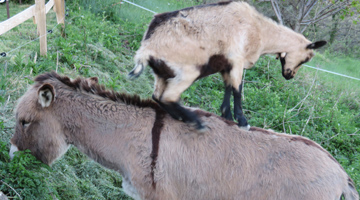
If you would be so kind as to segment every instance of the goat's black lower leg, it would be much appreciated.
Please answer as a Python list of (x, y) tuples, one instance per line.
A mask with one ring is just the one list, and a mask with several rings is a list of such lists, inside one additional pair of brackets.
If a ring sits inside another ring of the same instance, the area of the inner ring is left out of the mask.
[(221, 116), (226, 119), (229, 120), (233, 121), (233, 119), (230, 107), (230, 99), (232, 90), (232, 86), (230, 85), (226, 85), (225, 83), (225, 91), (224, 95), (223, 102), (220, 108), (222, 114)]
[(234, 88), (233, 87), (234, 103), (234, 117), (238, 122), (238, 126), (242, 128), (248, 129), (249, 127), (248, 123), (243, 113), (242, 108), (241, 93), (242, 89), (242, 85), (241, 83), (238, 90)]
[(165, 103), (158, 100), (153, 96), (153, 99), (166, 111), (175, 119), (180, 120), (186, 123), (194, 123), (196, 128), (199, 130), (205, 129), (205, 127), (200, 120), (197, 115), (193, 112), (183, 107), (177, 102), (175, 102)]

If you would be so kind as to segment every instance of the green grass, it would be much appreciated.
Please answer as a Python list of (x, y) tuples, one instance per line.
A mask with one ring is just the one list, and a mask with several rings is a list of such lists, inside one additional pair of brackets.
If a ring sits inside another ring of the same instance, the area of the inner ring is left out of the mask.
[[(154, 14), (154, 13), (135, 6), (130, 4), (126, 2), (120, 3), (120, 1), (115, 0), (105, 1), (89, 0), (79, 1), (80, 5), (90, 10), (95, 13), (103, 13), (105, 12), (110, 20), (123, 20), (145, 25), (147, 25), (151, 20)], [(134, 0), (129, 1), (148, 9), (156, 13), (168, 12), (196, 5), (196, 1), (190, 0), (185, 0), (181, 1), (171, 0), (170, 1), (164, 0), (148, 1)]]
[[(11, 17), (19, 13), (24, 10), (30, 6), (30, 4), (24, 4), (20, 5), (13, 2), (14, 1), (9, 1), (9, 11), (10, 17)], [(0, 3), (0, 22), (6, 20), (7, 18), (7, 14), (6, 3), (2, 3), (1, 5)]]
[[(61, 37), (60, 26), (56, 26), (56, 19), (53, 10), (47, 14), (47, 29), (55, 28), (53, 33), (48, 35), (48, 57), (39, 57), (39, 41), (25, 44), (38, 37), (36, 33), (36, 26), (29, 20), (10, 31), (0, 36), (0, 51), (13, 51), (4, 58), (0, 57), (0, 173), (0, 179), (11, 184), (16, 177), (4, 169), (11, 170), (17, 164), (7, 158), (10, 138), (14, 131), (15, 119), (13, 112), (17, 100), (26, 90), (36, 75), (53, 70), (71, 77), (84, 76), (98, 76), (101, 84), (120, 92), (136, 93), (145, 98), (150, 98), (153, 90), (153, 77), (149, 67), (136, 81), (131, 81), (126, 78), (127, 74), (133, 67), (133, 56), (139, 45), (143, 34), (152, 18), (152, 14), (125, 3), (112, 5), (118, 1), (67, 1), (69, 15), (66, 19), (66, 38)], [(278, 131), (306, 136), (319, 143), (335, 157), (354, 180), (359, 191), (360, 187), (360, 82), (304, 67), (301, 68), (294, 79), (287, 81), (282, 77), (280, 63), (272, 57), (263, 56), (252, 70), (246, 70), (243, 104), (245, 114), (251, 125), (271, 129)], [(23, 183), (13, 186), (21, 194), (30, 194), (24, 199), (48, 199), (49, 195), (62, 199), (127, 199), (121, 188), (121, 178), (118, 173), (101, 167), (74, 148), (71, 148), (64, 157), (55, 163), (51, 170), (44, 168), (35, 169), (38, 165), (31, 160), (30, 156), (24, 155), (27, 160), (20, 162), (26, 166), (30, 176), (34, 176), (43, 183), (36, 182), (37, 186), (31, 187)], [(217, 74), (198, 81), (182, 94), (182, 101), (184, 105), (198, 107), (217, 114), (224, 94), (221, 77)], [(335, 57), (329, 54), (318, 54), (309, 65), (360, 78), (359, 61), (353, 58)], [(137, 0), (133, 2), (157, 12), (170, 11), (194, 5), (194, 1), (187, 0), (183, 1), (173, 0), (142, 1)], [(11, 197), (18, 197), (8, 186), (1, 185), (1, 190)], [(11, 4), (14, 13), (23, 10), (27, 5), (19, 6)], [(0, 8), (0, 19), (6, 19), (6, 12), (2, 4)]]
[(318, 53), (310, 63), (309, 61), (309, 65), (314, 66), (318, 66), (324, 69), (335, 72), (354, 77), (360, 79), (360, 59), (356, 58), (348, 57), (332, 57), (332, 55), (326, 55)]
[[(318, 53), (314, 58), (308, 65), (316, 67), (355, 78), (360, 79), (360, 59), (351, 57), (350, 56), (346, 57), (340, 57), (342, 56), (335, 57), (331, 55), (322, 54)], [(325, 72), (320, 71), (317, 73), (321, 76), (319, 78), (323, 79), (327, 86), (341, 93), (341, 91), (350, 91), (355, 94), (359, 94), (360, 90), (360, 80), (353, 79)], [(316, 73), (317, 70), (303, 67), (304, 73)]]

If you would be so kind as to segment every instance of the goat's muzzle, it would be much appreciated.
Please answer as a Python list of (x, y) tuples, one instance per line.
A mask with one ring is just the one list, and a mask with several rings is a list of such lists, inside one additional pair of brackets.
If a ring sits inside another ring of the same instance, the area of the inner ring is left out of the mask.
[(294, 78), (294, 74), (292, 70), (291, 69), (290, 69), (283, 70), (283, 74), (282, 72), (283, 77), (287, 80), (289, 80), (293, 78)]

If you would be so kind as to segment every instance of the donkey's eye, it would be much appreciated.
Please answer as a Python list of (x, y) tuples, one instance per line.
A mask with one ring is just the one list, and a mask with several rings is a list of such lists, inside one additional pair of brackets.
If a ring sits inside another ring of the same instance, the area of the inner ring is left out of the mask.
[(24, 128), (27, 128), (29, 125), (31, 123), (24, 120), (22, 120), (21, 123)]

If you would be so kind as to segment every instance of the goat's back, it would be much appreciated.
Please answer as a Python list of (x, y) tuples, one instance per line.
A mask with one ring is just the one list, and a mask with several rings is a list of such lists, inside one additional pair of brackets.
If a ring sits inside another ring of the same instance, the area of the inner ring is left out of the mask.
[[(160, 58), (164, 58), (171, 63), (181, 63), (184, 65), (202, 64), (207, 62), (208, 55), (227, 54), (235, 49), (244, 53), (252, 53), (258, 53), (256, 48), (259, 48), (261, 38), (259, 29), (262, 26), (260, 21), (267, 20), (252, 7), (246, 3), (240, 2), (229, 2), (221, 4), (214, 4), (203, 6), (193, 7), (167, 13), (156, 15), (150, 24), (148, 29), (144, 36), (141, 46), (137, 53), (141, 57), (151, 54), (153, 56)], [(185, 63), (187, 59), (189, 63)]]

